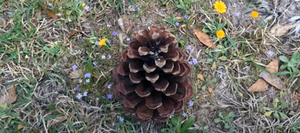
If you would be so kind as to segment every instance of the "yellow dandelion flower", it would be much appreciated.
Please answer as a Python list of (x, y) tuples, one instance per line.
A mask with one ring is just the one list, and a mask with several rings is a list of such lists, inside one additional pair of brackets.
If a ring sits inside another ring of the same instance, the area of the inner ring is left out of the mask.
[(221, 13), (225, 13), (226, 12), (226, 8), (227, 8), (224, 2), (222, 1), (217, 0), (214, 4), (214, 7), (217, 12)]
[(24, 3), (26, 1), (24, 0), (20, 0), (20, 2)]
[(83, 7), (87, 4), (84, 3), (82, 3), (81, 6)]
[(221, 39), (225, 37), (225, 32), (223, 30), (219, 30), (216, 32), (216, 36)]
[(107, 39), (101, 39), (99, 43), (99, 46), (104, 46), (106, 43)]
[(26, 54), (24, 58), (27, 59), (30, 57), (27, 55)]
[(251, 15), (253, 18), (258, 18), (259, 17), (259, 13), (257, 11), (253, 11), (252, 10)]

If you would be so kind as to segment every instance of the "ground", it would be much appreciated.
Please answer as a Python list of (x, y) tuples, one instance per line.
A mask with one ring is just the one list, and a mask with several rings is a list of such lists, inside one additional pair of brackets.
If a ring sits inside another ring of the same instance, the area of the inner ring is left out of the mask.
[[(300, 111), (299, 104), (300, 96), (299, 92), (300, 84), (298, 71), (294, 70), (300, 68), (299, 58), (300, 42), (299, 24), (289, 29), (281, 35), (276, 35), (271, 29), (278, 24), (282, 25), (299, 22), (300, 6), (299, 0), (223, 0), (227, 7), (225, 13), (220, 13), (215, 10), (213, 5), (215, 1), (207, 0), (162, 0), (158, 1), (144, 0), (30, 0), (12, 1), (0, 0), (0, 97), (0, 127), (1, 132), (126, 132), (183, 132), (184, 125), (192, 124), (186, 128), (191, 132), (219, 133), (223, 132), (250, 133), (300, 132)], [(180, 48), (186, 52), (193, 68), (193, 73), (189, 76), (193, 77), (193, 97), (180, 116), (173, 116), (170, 122), (162, 123), (151, 122), (140, 124), (134, 116), (124, 114), (120, 100), (113, 95), (111, 71), (118, 63), (118, 53), (126, 49), (128, 44), (133, 38), (132, 33), (152, 25), (165, 27), (175, 35), (180, 43)], [(276, 76), (285, 82), (282, 90), (270, 85), (261, 92), (249, 92), (248, 88), (258, 80), (266, 65), (280, 57), (280, 68), (285, 65), (289, 67), (280, 69)], [(194, 34), (194, 28), (200, 29), (209, 36), (217, 47), (213, 49), (204, 45)], [(12, 96), (10, 89), (16, 89), (16, 99), (10, 104), (5, 96)], [(215, 33), (221, 29), (225, 32), (226, 37), (218, 38)], [(256, 18), (250, 14), (254, 10), (260, 15)], [(106, 45), (100, 47), (101, 42)]]

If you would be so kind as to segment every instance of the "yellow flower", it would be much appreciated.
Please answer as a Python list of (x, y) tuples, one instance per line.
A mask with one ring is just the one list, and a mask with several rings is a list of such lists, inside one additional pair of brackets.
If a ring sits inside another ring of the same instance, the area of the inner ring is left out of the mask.
[(214, 4), (214, 7), (217, 12), (221, 13), (225, 13), (226, 12), (226, 8), (227, 8), (224, 2), (222, 1), (217, 0)]
[(99, 43), (99, 46), (104, 46), (106, 43), (107, 39), (101, 39)]
[(30, 57), (27, 55), (26, 54), (24, 58), (27, 59)]
[(256, 11), (252, 11), (251, 14), (252, 17), (255, 18), (259, 17), (259, 13)]
[(81, 6), (83, 7), (87, 4), (84, 3), (82, 3)]
[(225, 32), (223, 30), (219, 30), (216, 32), (216, 36), (219, 38), (224, 38), (225, 36)]

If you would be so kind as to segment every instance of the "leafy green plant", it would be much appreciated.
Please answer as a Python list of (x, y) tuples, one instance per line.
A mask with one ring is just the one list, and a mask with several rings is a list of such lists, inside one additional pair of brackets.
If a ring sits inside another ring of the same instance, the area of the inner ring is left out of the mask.
[(177, 8), (184, 10), (186, 14), (190, 14), (191, 13), (190, 11), (190, 7), (193, 2), (193, 0), (163, 0), (161, 1), (163, 5), (165, 5), (169, 2), (172, 1), (175, 5)]
[(279, 59), (286, 64), (281, 65), (280, 68), (280, 69), (284, 70), (286, 69), (288, 70), (290, 75), (293, 76), (294, 76), (299, 73), (299, 69), (297, 67), (300, 63), (300, 56), (299, 52), (295, 53), (294, 53), (291, 58), (290, 60), (285, 56), (279, 56)]
[[(265, 116), (269, 117), (270, 115), (271, 117), (272, 113), (275, 118), (279, 118), (279, 115), (281, 119), (287, 119), (288, 117), (285, 113), (281, 111), (283, 109), (287, 107), (287, 104), (283, 102), (277, 98), (276, 97), (273, 101), (273, 108), (265, 107), (263, 109), (268, 112), (265, 112)], [(280, 103), (280, 104), (277, 103), (281, 102)]]
[(181, 120), (179, 116), (176, 116), (172, 117), (171, 121), (167, 124), (168, 128), (161, 129), (161, 132), (164, 133), (175, 133), (173, 132), (178, 133), (194, 133), (193, 131), (189, 131), (189, 129), (194, 123), (194, 119), (188, 118), (190, 119), (185, 120), (182, 124), (181, 121)]
[(279, 115), (281, 119), (287, 119), (288, 117), (285, 113), (280, 110), (287, 108), (288, 105), (284, 102), (283, 102), (282, 98), (283, 94), (284, 93), (280, 92), (280, 96), (279, 100), (278, 98), (275, 98), (273, 101), (273, 108), (265, 107), (263, 107), (263, 110), (267, 111), (265, 112), (265, 116), (267, 116), (267, 117), (272, 115), (272, 113), (275, 118), (279, 118)]
[(227, 123), (233, 121), (233, 119), (234, 113), (232, 112), (229, 113), (225, 116), (223, 116), (221, 112), (218, 114), (219, 118), (214, 119), (214, 121), (216, 124), (221, 123), (223, 123), (225, 128), (230, 130), (228, 131), (231, 132), (232, 132), (235, 127), (233, 126), (231, 126)]

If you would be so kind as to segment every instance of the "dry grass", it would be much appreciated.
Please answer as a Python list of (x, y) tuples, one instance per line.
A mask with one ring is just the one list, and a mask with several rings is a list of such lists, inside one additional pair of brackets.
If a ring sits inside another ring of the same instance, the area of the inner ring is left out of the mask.
[[(243, 0), (225, 1), (228, 10), (226, 14), (220, 15), (212, 9), (212, 0), (202, 0), (188, 5), (189, 17), (185, 22), (180, 22), (180, 27), (170, 23), (164, 24), (163, 19), (184, 16), (185, 10), (179, 9), (173, 1), (169, 0), (164, 7), (160, 1), (113, 0), (109, 1), (96, 0), (84, 2), (89, 6), (89, 11), (85, 11), (80, 2), (76, 4), (76, 0), (44, 1), (27, 0), (23, 3), (19, 2), (0, 0), (0, 61), (0, 86), (1, 92), (5, 92), (7, 88), (13, 84), (17, 85), (18, 98), (17, 102), (7, 107), (0, 107), (0, 119), (1, 132), (139, 132), (159, 132), (163, 129), (174, 130), (170, 123), (158, 124), (151, 122), (142, 125), (133, 117), (123, 113), (120, 99), (114, 98), (108, 100), (107, 95), (114, 91), (107, 88), (111, 82), (110, 72), (117, 63), (117, 53), (125, 49), (128, 43), (127, 38), (132, 38), (132, 33), (140, 28), (145, 28), (153, 24), (167, 27), (180, 41), (181, 48), (189, 54), (189, 60), (197, 59), (198, 63), (193, 66), (194, 72), (191, 76), (194, 82), (193, 106), (186, 106), (185, 111), (188, 117), (181, 117), (180, 122), (192, 117), (196, 120), (191, 130), (195, 132), (207, 132), (217, 133), (230, 131), (221, 123), (217, 124), (213, 122), (221, 112), (224, 116), (233, 111), (233, 120), (226, 122), (230, 127), (234, 127), (232, 131), (237, 133), (286, 132), (299, 132), (300, 117), (299, 100), (299, 93), (300, 83), (298, 74), (295, 79), (291, 80), (286, 76), (282, 76), (285, 81), (286, 91), (280, 91), (271, 86), (264, 92), (250, 94), (247, 90), (257, 79), (261, 70), (245, 59), (250, 59), (260, 65), (266, 65), (273, 59), (281, 55), (290, 56), (300, 50), (299, 35), (293, 34), (276, 37), (269, 33), (271, 27), (278, 23), (285, 23), (291, 17), (297, 15), (300, 3), (293, 0), (283, 0), (263, 1)], [(217, 45), (224, 45), (224, 53), (208, 48), (199, 42), (192, 32), (195, 27), (207, 30)], [(289, 107), (277, 110), (287, 115), (287, 119), (276, 118), (272, 115), (266, 117), (264, 107), (273, 108), (273, 102), (276, 97)], [(228, 23), (222, 28), (229, 38), (218, 40), (214, 33), (218, 24), (224, 23)], [(48, 8), (58, 15), (59, 20), (50, 18), (39, 4), (47, 5), (53, 3)], [(113, 41), (109, 45), (102, 47), (94, 46), (94, 42), (103, 38)], [(77, 79), (69, 76), (75, 63), (82, 72)], [(253, 9), (260, 12), (260, 18), (252, 19), (250, 13)], [(75, 95), (88, 91), (88, 96), (78, 100)], [(121, 29), (117, 22), (120, 17), (125, 25), (125, 32)], [(69, 38), (69, 33), (76, 29), (82, 31)], [(90, 83), (86, 83), (85, 73), (91, 73)], [(196, 77), (200, 72), (206, 81), (201, 81)], [(216, 59), (221, 55), (228, 57), (224, 61)], [(73, 92), (73, 88), (80, 83), (80, 89)], [(273, 51), (273, 57), (268, 56), (267, 51)], [(187, 45), (191, 45), (191, 50), (185, 50)], [(112, 35), (113, 30), (117, 32), (117, 36)], [(213, 88), (212, 92), (208, 92), (208, 87)], [(278, 13), (279, 17), (274, 17), (274, 13)], [(111, 54), (112, 59), (106, 59)], [(102, 55), (107, 57), (101, 60)], [(136, 13), (135, 6), (139, 9)], [(119, 118), (124, 118), (123, 123)], [(232, 44), (229, 39), (233, 42), (236, 48)], [(207, 61), (213, 59), (212, 63)], [(70, 2), (74, 3), (70, 7)], [(239, 17), (235, 13), (240, 13)], [(98, 62), (94, 66), (93, 62)], [(207, 88), (203, 87), (207, 83)], [(26, 54), (29, 58), (25, 58)]]

